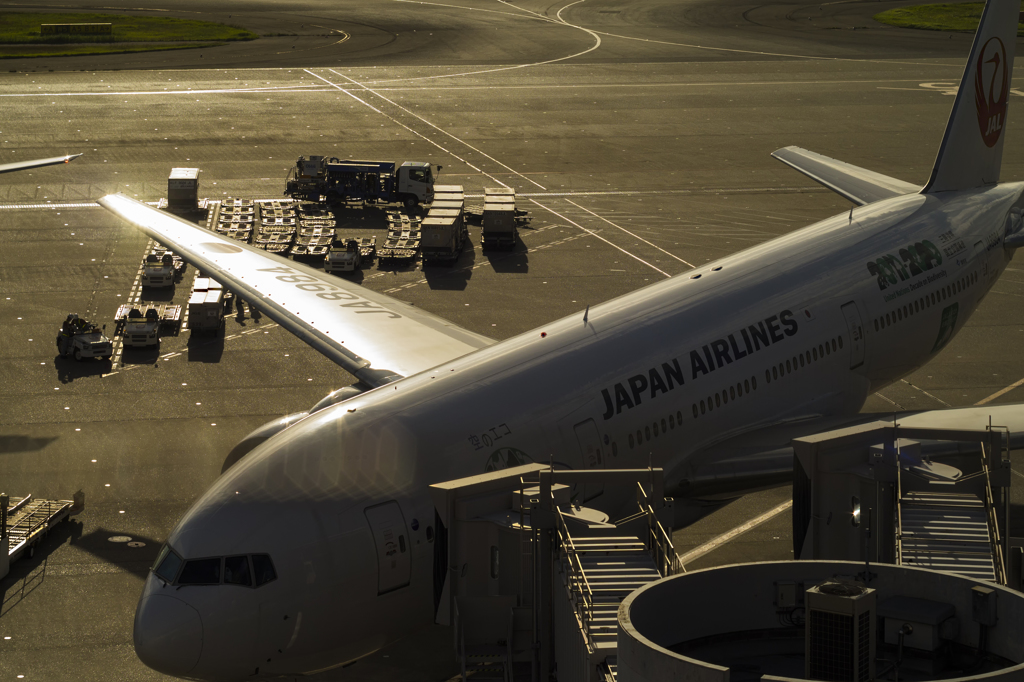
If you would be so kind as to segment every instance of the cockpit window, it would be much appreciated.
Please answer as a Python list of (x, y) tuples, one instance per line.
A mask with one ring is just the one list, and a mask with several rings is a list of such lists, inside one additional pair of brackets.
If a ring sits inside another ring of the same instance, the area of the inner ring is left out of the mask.
[(182, 560), (168, 545), (164, 545), (154, 564), (154, 573), (168, 583), (172, 583), (178, 571), (182, 564)]
[(255, 575), (255, 585), (258, 587), (266, 583), (276, 579), (277, 576), (269, 556), (265, 554), (255, 554), (251, 556)]
[(182, 585), (189, 584), (216, 584), (220, 583), (221, 566), (221, 558), (208, 558), (186, 561), (177, 582)]
[(229, 584), (246, 586), (248, 587), (252, 585), (250, 570), (247, 556), (243, 555), (241, 556), (230, 556), (225, 558), (224, 563), (224, 583)]

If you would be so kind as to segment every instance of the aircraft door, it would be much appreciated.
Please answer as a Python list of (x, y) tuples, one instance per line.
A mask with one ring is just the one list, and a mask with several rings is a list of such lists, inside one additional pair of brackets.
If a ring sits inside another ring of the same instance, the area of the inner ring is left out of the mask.
[(587, 468), (603, 468), (603, 446), (599, 432), (593, 419), (588, 419), (575, 425), (574, 429), (583, 460), (583, 466)]
[(850, 345), (850, 368), (853, 369), (861, 366), (864, 362), (865, 350), (865, 341), (861, 317), (856, 304), (853, 300), (841, 306), (841, 309), (846, 321), (849, 333)]
[(367, 508), (365, 514), (371, 529), (377, 552), (378, 568), (378, 595), (409, 585), (411, 570), (411, 544), (403, 514), (397, 502), (392, 501)]

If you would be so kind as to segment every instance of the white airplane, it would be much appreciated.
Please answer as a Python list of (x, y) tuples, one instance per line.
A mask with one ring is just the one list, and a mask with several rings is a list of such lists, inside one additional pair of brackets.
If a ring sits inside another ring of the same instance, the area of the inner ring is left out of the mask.
[(78, 154), (19, 162), (15, 162), (6, 164), (0, 164), (0, 173), (12, 172), (53, 165), (69, 163), (83, 154)]
[[(448, 573), (428, 484), (549, 457), (576, 468), (664, 467), (667, 491), (695, 495), (777, 483), (791, 472), (790, 439), (867, 419), (858, 413), (869, 395), (929, 362), (964, 325), (1024, 240), (1024, 183), (998, 184), (1020, 0), (988, 0), (931, 177), (923, 188), (790, 146), (774, 155), (858, 204), (850, 211), (497, 344), (392, 298), (219, 236), (118, 194), (99, 202), (231, 288), (356, 377), (360, 384), (328, 396), (309, 413), (287, 417), (256, 432), (251, 442), (264, 440), (206, 491), (174, 528), (145, 583), (133, 626), (136, 653), (147, 666), (172, 675), (204, 680), (235, 680), (317, 672), (350, 662), (434, 623)], [(1010, 427), (1015, 445), (1024, 437), (1024, 405), (946, 410), (949, 426), (982, 426), (988, 418)], [(922, 415), (904, 415), (900, 423), (913, 425)]]

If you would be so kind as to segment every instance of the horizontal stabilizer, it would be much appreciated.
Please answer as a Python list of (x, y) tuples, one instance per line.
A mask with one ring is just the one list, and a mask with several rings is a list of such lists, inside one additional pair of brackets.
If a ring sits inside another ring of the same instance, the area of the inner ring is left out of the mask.
[(99, 204), (141, 229), (146, 234), (179, 254), (187, 262), (207, 274), (372, 388), (420, 372), (492, 344), (492, 340), (469, 331), (421, 309), (327, 273), (228, 238), (118, 193), (100, 198)]
[(894, 197), (919, 192), (921, 187), (794, 146), (778, 149), (772, 156), (858, 205), (863, 205)]

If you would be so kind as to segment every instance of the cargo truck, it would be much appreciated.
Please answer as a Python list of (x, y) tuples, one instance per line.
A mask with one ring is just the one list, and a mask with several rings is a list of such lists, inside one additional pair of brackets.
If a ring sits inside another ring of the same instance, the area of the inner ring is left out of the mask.
[[(326, 200), (330, 204), (357, 201), (368, 203), (400, 203), (411, 209), (421, 204), (429, 204), (434, 198), (434, 174), (430, 163), (405, 161), (400, 166), (393, 162), (380, 161), (344, 160), (319, 156), (299, 157), (287, 180), (285, 194), (296, 199), (312, 201)], [(437, 165), (438, 174), (442, 167)]]

